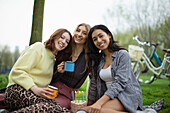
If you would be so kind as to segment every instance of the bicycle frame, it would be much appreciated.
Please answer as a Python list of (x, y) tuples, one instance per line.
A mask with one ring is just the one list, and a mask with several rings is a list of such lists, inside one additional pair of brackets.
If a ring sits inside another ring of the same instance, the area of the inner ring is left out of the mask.
[(163, 65), (162, 64), (162, 63), (158, 56), (156, 52), (156, 49), (153, 50), (153, 51), (150, 59), (154, 58), (159, 66)]
[[(159, 57), (156, 52), (156, 46), (158, 46), (149, 42), (142, 42), (138, 40), (138, 36), (134, 37), (133, 36), (133, 40), (134, 40), (141, 46), (139, 47), (144, 47), (144, 45), (149, 46), (154, 45), (155, 47), (151, 55), (151, 57), (148, 57), (145, 53), (145, 51), (143, 54), (140, 60), (132, 60), (133, 64), (132, 66), (133, 66), (132, 68), (136, 77), (138, 81), (138, 82), (148, 84), (152, 83), (157, 78), (165, 77), (166, 75), (166, 77), (170, 76), (170, 57), (167, 52), (166, 54), (165, 52), (163, 60), (162, 62), (159, 58)], [(151, 75), (153, 74), (147, 76), (143, 75), (142, 76), (140, 75), (143, 69), (144, 65), (146, 65), (146, 67), (155, 75)], [(155, 58), (153, 59), (155, 59), (157, 64), (158, 64), (158, 67), (154, 65), (154, 64), (151, 59)]]
[[(157, 67), (154, 66), (150, 61), (150, 60), (144, 52), (142, 58), (143, 59), (149, 69), (150, 70), (155, 74), (158, 76), (160, 76), (164, 69), (165, 63), (168, 62), (170, 61), (168, 61), (166, 55), (167, 57), (167, 53), (165, 53), (163, 61), (161, 64), (161, 66)], [(157, 58), (159, 59), (158, 56)], [(156, 55), (156, 52), (155, 53)], [(143, 64), (142, 63), (142, 65), (143, 65)]]

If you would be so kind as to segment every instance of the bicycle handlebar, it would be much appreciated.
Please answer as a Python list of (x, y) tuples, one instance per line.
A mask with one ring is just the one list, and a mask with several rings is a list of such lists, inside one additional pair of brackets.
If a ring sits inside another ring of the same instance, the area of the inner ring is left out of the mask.
[(159, 42), (155, 44), (150, 42), (142, 42), (138, 40), (138, 36), (134, 36), (136, 37), (133, 37), (133, 41), (134, 39), (140, 46), (144, 46), (145, 45), (151, 47), (149, 46), (154, 46), (155, 48), (159, 45), (161, 44)]
[(133, 37), (133, 41), (134, 39), (139, 45), (144, 46), (144, 45), (151, 46), (151, 43), (149, 42), (142, 42), (138, 40), (138, 36), (134, 36), (136, 37)]
[(156, 43), (150, 43), (151, 45), (157, 47), (159, 45), (161, 45), (159, 42), (158, 43), (154, 44)]

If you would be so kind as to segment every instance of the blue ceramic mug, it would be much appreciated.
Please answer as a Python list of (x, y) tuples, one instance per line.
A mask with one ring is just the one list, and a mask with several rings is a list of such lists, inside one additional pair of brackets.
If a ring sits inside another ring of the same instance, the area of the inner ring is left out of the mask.
[(64, 66), (64, 70), (70, 72), (74, 72), (75, 63), (70, 61), (66, 61)]

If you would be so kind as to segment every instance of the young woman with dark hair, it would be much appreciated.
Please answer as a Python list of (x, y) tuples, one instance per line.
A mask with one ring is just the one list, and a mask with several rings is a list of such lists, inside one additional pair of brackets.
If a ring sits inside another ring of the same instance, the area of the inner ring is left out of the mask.
[(88, 62), (88, 68), (92, 75), (92, 77), (90, 81), (90, 85), (88, 93), (88, 107), (87, 107), (83, 109), (89, 112), (87, 113), (121, 113), (126, 112), (135, 113), (138, 109), (141, 110), (143, 109), (142, 94), (141, 89), (139, 85), (131, 68), (131, 64), (130, 57), (127, 50), (117, 45), (117, 43), (114, 39), (113, 35), (107, 27), (103, 25), (97, 25), (93, 27), (92, 27), (89, 33), (87, 41), (88, 45), (88, 54), (87, 52), (88, 59), (87, 64)]

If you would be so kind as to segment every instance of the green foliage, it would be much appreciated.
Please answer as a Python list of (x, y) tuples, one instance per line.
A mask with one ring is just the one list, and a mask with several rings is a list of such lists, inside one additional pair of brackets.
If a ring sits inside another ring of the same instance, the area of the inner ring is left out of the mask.
[(0, 74), (0, 89), (6, 87), (8, 83), (8, 75), (6, 74)]
[(123, 33), (116, 32), (118, 33), (114, 35), (114, 38), (117, 42), (118, 40), (118, 45), (119, 45), (127, 49), (128, 49), (128, 45), (132, 44), (133, 42), (133, 38), (132, 40), (133, 34), (127, 33), (129, 32)]
[(170, 43), (169, 45), (170, 39), (170, 17), (167, 17), (167, 20), (166, 18), (164, 22), (160, 24), (159, 31), (159, 32), (162, 37), (158, 37), (160, 38), (156, 40), (160, 40), (161, 43), (164, 43), (164, 47), (166, 48), (170, 48)]
[(14, 52), (11, 51), (9, 46), (8, 45), (2, 46), (0, 44), (0, 73), (2, 73), (1, 70), (5, 70), (6, 72), (6, 74), (10, 67), (11, 68), (12, 67), (18, 58), (20, 54), (19, 51), (19, 47), (18, 49), (17, 45)]
[[(115, 39), (115, 40), (119, 41), (120, 45), (126, 48), (129, 46), (127, 45), (133, 44), (137, 45), (132, 39), (132, 37), (138, 35), (141, 41), (149, 41), (153, 43), (155, 43), (160, 42), (161, 44), (157, 49), (158, 54), (159, 54), (162, 58), (164, 54), (162, 51), (163, 48), (170, 48), (170, 43), (169, 45), (170, 39), (170, 8), (169, 10), (170, 1), (168, 0), (161, 1), (159, 0), (153, 0), (149, 1), (149, 0), (140, 1), (136, 0), (131, 4), (127, 4), (122, 1), (123, 2), (114, 3), (113, 6), (108, 8), (108, 13), (106, 13), (105, 17), (106, 25), (110, 27), (113, 32)], [(145, 48), (147, 55), (150, 54), (150, 50), (147, 48)]]

